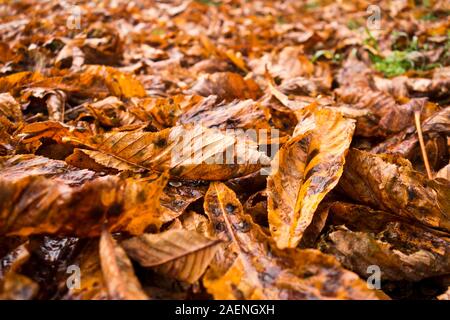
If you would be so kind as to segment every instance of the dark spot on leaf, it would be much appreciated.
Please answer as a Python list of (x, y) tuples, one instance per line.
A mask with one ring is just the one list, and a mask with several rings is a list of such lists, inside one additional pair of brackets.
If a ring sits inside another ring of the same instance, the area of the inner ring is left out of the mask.
[(154, 233), (158, 232), (158, 227), (156, 226), (157, 225), (151, 224), (146, 227), (144, 232), (147, 233)]
[(307, 156), (306, 163), (306, 164), (310, 163), (310, 162), (319, 152), (319, 150), (318, 149), (314, 149), (310, 151)]
[(413, 187), (409, 186), (407, 190), (408, 196), (408, 200), (411, 201), (417, 198), (417, 195)]
[(107, 213), (107, 217), (114, 217), (118, 216), (122, 213), (123, 209), (123, 205), (118, 203), (113, 203), (108, 209), (106, 215)]
[(157, 148), (162, 148), (166, 146), (167, 142), (168, 141), (164, 138), (161, 137), (157, 138), (154, 142), (155, 146), (159, 147)]
[(140, 190), (137, 195), (137, 201), (141, 203), (145, 202), (147, 198), (147, 194), (145, 190)]
[(228, 203), (225, 207), (226, 211), (230, 214), (234, 214), (237, 207), (234, 205), (230, 203)]
[(225, 227), (223, 223), (219, 222), (215, 224), (215, 229), (220, 232), (221, 232), (225, 230)]

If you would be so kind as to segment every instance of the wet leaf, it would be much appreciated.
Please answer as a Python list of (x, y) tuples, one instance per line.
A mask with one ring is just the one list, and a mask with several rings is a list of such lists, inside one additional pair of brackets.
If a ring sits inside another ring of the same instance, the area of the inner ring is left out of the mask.
[(200, 123), (206, 127), (214, 127), (224, 129), (233, 129), (237, 128), (248, 129), (270, 129), (270, 126), (268, 122), (268, 117), (262, 106), (252, 100), (234, 101), (230, 103), (218, 103), (216, 98), (214, 96), (205, 99), (203, 102), (186, 110), (180, 118), (180, 123), (184, 124), (193, 123)]
[(362, 151), (352, 149), (347, 156), (347, 161), (344, 172), (339, 184), (346, 194), (355, 200), (383, 210), (389, 211), (397, 215), (414, 219), (427, 226), (450, 231), (450, 184), (445, 180), (428, 180), (424, 174), (413, 170), (409, 161), (399, 157), (388, 155), (377, 155)]
[(230, 101), (234, 99), (251, 99), (256, 100), (261, 94), (259, 87), (253, 80), (241, 78), (243, 77), (238, 74), (229, 72), (217, 72), (219, 73), (208, 74), (201, 76), (197, 83), (190, 89), (197, 94), (207, 97), (211, 95), (216, 95), (221, 100), (225, 100)]
[(301, 131), (281, 148), (273, 162), (273, 171), (268, 178), (267, 186), (268, 202), (268, 215), (271, 232), (279, 248), (296, 247), (302, 238), (303, 234), (313, 220), (314, 214), (320, 202), (330, 190), (334, 188), (342, 174), (345, 160), (345, 155), (349, 147), (354, 129), (354, 122), (345, 118), (338, 113), (327, 109), (322, 109), (314, 112), (311, 116), (305, 118), (297, 127)]
[(67, 300), (105, 300), (109, 298), (105, 280), (101, 268), (99, 252), (99, 244), (98, 240), (93, 240), (87, 244), (83, 250), (75, 260), (74, 265), (80, 268), (80, 283), (79, 287), (75, 286), (69, 288), (67, 293), (61, 298)]
[(450, 248), (450, 239), (447, 234), (433, 230), (411, 222), (406, 219), (400, 219), (394, 215), (381, 211), (377, 211), (364, 206), (341, 203), (336, 203), (331, 206), (330, 218), (333, 225), (342, 225), (328, 234), (323, 245), (325, 251), (333, 254), (347, 267), (364, 277), (368, 277), (367, 268), (372, 265), (378, 265), (381, 271), (381, 278), (387, 280), (402, 280), (417, 281), (435, 276), (445, 275), (449, 272), (450, 266), (449, 252)]
[(84, 79), (88, 80), (92, 82), (96, 79), (101, 79), (105, 84), (109, 90), (111, 94), (116, 96), (128, 98), (135, 97), (145, 97), (146, 95), (145, 89), (139, 81), (130, 75), (125, 74), (111, 67), (99, 66), (89, 66), (82, 75), (81, 79), (82, 83)]
[[(1, 299), (189, 299), (370, 299), (390, 297), (394, 299), (442, 299), (449, 285), (448, 254), (450, 199), (448, 171), (450, 160), (450, 73), (448, 1), (377, 1), (380, 17), (370, 16), (367, 1), (290, 0), (280, 1), (209, 0), (185, 1), (112, 1), (0, 1), (0, 285)], [(369, 290), (367, 266), (378, 265), (382, 271), (381, 290)], [(81, 268), (81, 286), (70, 286), (68, 268)], [(128, 253), (119, 246), (132, 243)]]
[(367, 288), (365, 283), (360, 280), (356, 275), (342, 268), (338, 262), (330, 256), (325, 255), (316, 250), (306, 249), (307, 250), (292, 249), (284, 251), (277, 249), (274, 242), (243, 212), (242, 207), (234, 193), (223, 184), (219, 183), (212, 183), (206, 198), (205, 209), (215, 228), (217, 236), (232, 243), (228, 248), (236, 252), (236, 257), (231, 267), (223, 274), (207, 273), (203, 281), (206, 288), (217, 299), (377, 299), (377, 293)]
[(168, 176), (163, 175), (153, 180), (145, 180), (124, 179), (116, 176), (96, 177), (94, 172), (87, 170), (70, 167), (61, 161), (32, 156), (15, 156), (2, 159), (0, 185), (2, 190), (0, 212), (0, 233), (11, 235), (25, 235), (45, 233), (57, 233), (83, 235), (99, 235), (101, 228), (105, 223), (111, 230), (121, 230), (136, 234), (142, 233), (148, 225), (152, 224), (158, 227), (163, 222), (158, 207), (158, 200)]
[(116, 242), (108, 232), (104, 230), (102, 233), (99, 246), (101, 267), (108, 291), (110, 299), (131, 300), (147, 300), (148, 296), (144, 292), (137, 278), (134, 273), (133, 267), (123, 248), (118, 244)]
[(2, 281), (0, 281), (0, 300), (29, 300), (33, 299), (36, 295), (39, 288), (38, 284), (33, 281), (27, 277), (13, 272), (12, 273), (8, 273)]

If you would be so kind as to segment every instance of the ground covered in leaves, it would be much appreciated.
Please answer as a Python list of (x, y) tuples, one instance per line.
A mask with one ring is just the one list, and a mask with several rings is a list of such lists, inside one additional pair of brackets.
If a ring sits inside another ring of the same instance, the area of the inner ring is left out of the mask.
[(449, 175), (450, 95), (449, 1), (311, 1), (186, 1), (114, 0), (78, 1), (0, 0), (0, 299), (448, 299), (450, 282), (450, 181)]

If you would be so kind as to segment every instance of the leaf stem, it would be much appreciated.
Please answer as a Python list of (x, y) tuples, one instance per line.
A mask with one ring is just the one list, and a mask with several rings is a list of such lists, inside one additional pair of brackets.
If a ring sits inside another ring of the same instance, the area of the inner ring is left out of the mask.
[(429, 179), (433, 179), (433, 177), (431, 169), (429, 164), (428, 157), (426, 152), (425, 145), (422, 132), (420, 120), (420, 111), (415, 111), (414, 114), (415, 123), (418, 135), (421, 150), (422, 156), (427, 173)]

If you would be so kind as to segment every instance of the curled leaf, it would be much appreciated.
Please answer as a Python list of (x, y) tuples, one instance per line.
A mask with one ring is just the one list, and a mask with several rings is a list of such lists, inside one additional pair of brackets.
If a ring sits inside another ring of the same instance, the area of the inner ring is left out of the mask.
[(402, 158), (390, 155), (378, 155), (363, 151), (352, 149), (348, 156), (343, 176), (340, 181), (340, 186), (349, 196), (355, 200), (382, 210), (389, 211), (397, 215), (414, 219), (429, 227), (439, 228), (450, 231), (450, 181), (440, 179), (430, 180), (420, 172), (413, 170), (410, 162)]
[(355, 125), (353, 121), (344, 118), (340, 113), (327, 109), (320, 109), (305, 119), (296, 127), (304, 131), (282, 146), (272, 163), (274, 172), (268, 177), (267, 187), (268, 201), (268, 214), (271, 233), (279, 248), (296, 247), (302, 238), (305, 231), (311, 223), (318, 205), (325, 196), (337, 184), (342, 173), (345, 160), (345, 155), (349, 147)]

